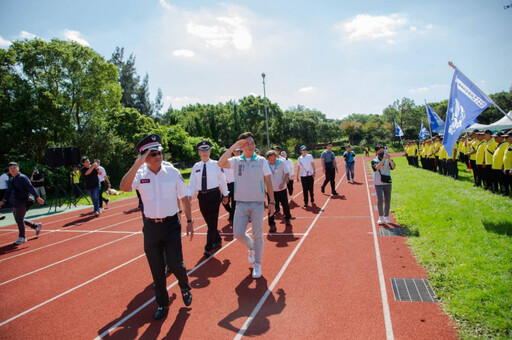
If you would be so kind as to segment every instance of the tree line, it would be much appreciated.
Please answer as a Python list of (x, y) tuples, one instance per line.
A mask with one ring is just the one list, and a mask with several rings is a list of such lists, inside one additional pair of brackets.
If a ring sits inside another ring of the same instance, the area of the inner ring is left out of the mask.
[[(71, 41), (54, 40), (46, 41), (37, 39), (16, 41), (7, 49), (0, 49), (0, 134), (4, 137), (0, 147), (0, 163), (5, 167), (9, 161), (17, 161), (26, 173), (37, 164), (53, 177), (56, 170), (46, 167), (45, 150), (51, 147), (79, 147), (81, 155), (101, 159), (113, 182), (117, 184), (136, 156), (134, 148), (138, 141), (149, 133), (158, 133), (162, 138), (166, 159), (175, 162), (189, 163), (199, 160), (194, 147), (203, 138), (209, 139), (214, 145), (212, 156), (217, 158), (221, 151), (235, 141), (239, 133), (250, 130), (255, 134), (257, 146), (265, 153), (267, 144), (265, 118), (265, 100), (260, 96), (250, 95), (224, 103), (187, 105), (178, 110), (170, 107), (163, 113), (162, 92), (159, 88), (154, 99), (150, 99), (148, 74), (141, 78), (137, 73), (135, 55), (125, 57), (123, 48), (116, 47), (109, 61), (90, 48)], [(333, 141), (345, 144), (372, 146), (378, 143), (388, 144), (394, 141), (394, 119), (401, 126), (407, 138), (417, 138), (422, 119), (427, 124), (425, 105), (417, 105), (409, 98), (398, 100), (384, 109), (382, 114), (353, 114), (340, 120), (330, 119), (320, 111), (299, 105), (284, 110), (267, 98), (269, 136), (272, 145), (279, 145), (293, 155), (297, 155), (299, 146), (304, 144), (314, 149), (315, 145)], [(512, 109), (512, 88), (507, 92), (501, 92), (490, 96), (506, 111)], [(480, 123), (490, 123), (500, 118), (503, 114), (491, 107), (478, 118)], [(430, 104), (443, 119), (446, 114), (447, 101)]]

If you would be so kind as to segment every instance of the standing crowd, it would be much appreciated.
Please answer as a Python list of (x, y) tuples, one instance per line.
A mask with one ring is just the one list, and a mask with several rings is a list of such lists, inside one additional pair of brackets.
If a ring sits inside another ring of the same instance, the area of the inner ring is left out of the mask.
[(512, 131), (503, 131), (494, 133), (490, 130), (480, 131), (476, 129), (470, 133), (462, 135), (452, 149), (452, 154), (450, 158), (442, 142), (443, 136), (436, 136), (432, 139), (421, 140), (419, 147), (413, 140), (404, 144), (405, 152), (409, 165), (418, 167), (420, 163), (424, 169), (439, 173), (441, 175), (448, 176), (458, 180), (458, 162), (462, 162), (473, 175), (474, 187), (481, 187), (494, 193), (509, 196), (512, 192)]

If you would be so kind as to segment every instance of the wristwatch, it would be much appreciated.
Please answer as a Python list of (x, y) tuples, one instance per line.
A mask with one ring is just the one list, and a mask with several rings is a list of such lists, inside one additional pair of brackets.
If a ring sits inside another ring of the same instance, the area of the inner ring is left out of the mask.
[(187, 223), (192, 223), (193, 222), (192, 218), (191, 220), (187, 220)]

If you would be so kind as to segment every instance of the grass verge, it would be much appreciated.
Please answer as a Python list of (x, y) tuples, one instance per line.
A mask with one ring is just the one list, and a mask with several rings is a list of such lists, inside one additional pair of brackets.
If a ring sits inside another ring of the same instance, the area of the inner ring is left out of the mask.
[(419, 262), (428, 271), (429, 279), (445, 310), (456, 322), (459, 328), (459, 336), (464, 339), (512, 339), (512, 199), (487, 192), (482, 189), (472, 187), (472, 177), (463, 165), (459, 164), (460, 179), (456, 181), (429, 171), (408, 166), (404, 157), (396, 158), (397, 168), (392, 174), (393, 178), (392, 208), (396, 219), (401, 225), (410, 229), (411, 235), (407, 240)]

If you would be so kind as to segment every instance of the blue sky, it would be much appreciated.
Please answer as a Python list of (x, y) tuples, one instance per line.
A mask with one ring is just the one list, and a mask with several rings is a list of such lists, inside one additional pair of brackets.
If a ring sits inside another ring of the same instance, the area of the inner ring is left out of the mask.
[(322, 111), (330, 118), (341, 118), (352, 113), (381, 113), (386, 106), (403, 97), (411, 98), (419, 104), (447, 99), (453, 71), (446, 63), (450, 60), (486, 93), (507, 92), (512, 84), (512, 9), (503, 10), (510, 0), (452, 1), (339, 1), (271, 0), (222, 2), (186, 0), (120, 0), (56, 1), (0, 0), (0, 48), (8, 48), (11, 41), (35, 36), (47, 40), (53, 38), (70, 39), (89, 46), (109, 60), (116, 46), (125, 47), (125, 53), (134, 53), (139, 76), (148, 72), (152, 99), (158, 88), (162, 89), (166, 104), (177, 108), (190, 103), (219, 103), (253, 94), (263, 95), (261, 72), (266, 72), (266, 96), (284, 109), (299, 104)]

